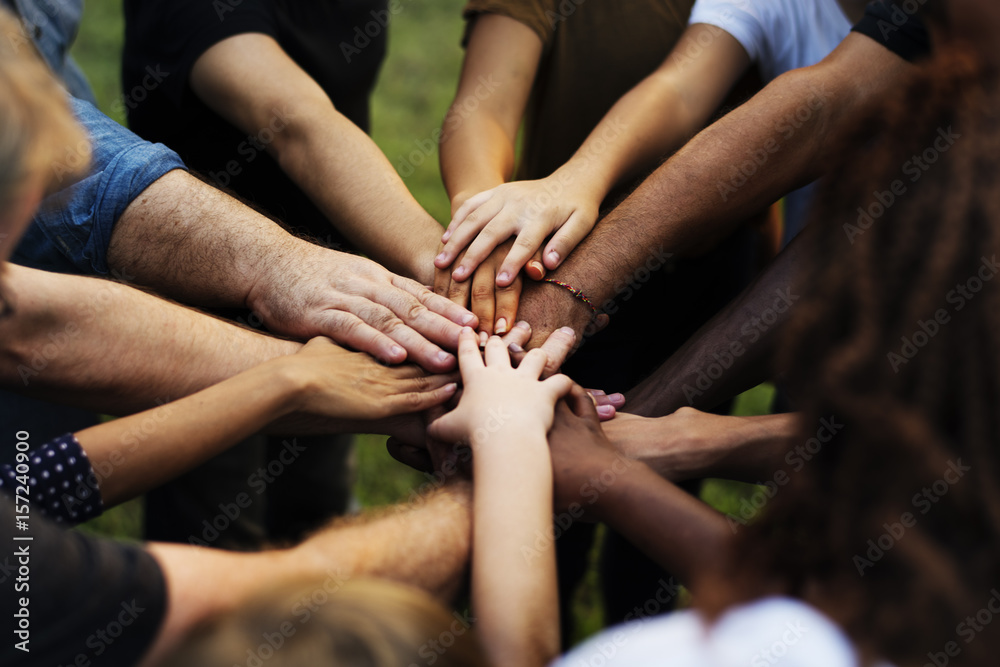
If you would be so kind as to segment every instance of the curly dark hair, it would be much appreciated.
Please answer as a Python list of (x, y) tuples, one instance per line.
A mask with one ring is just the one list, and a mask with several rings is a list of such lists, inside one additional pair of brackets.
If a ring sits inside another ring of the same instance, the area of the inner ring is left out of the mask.
[(845, 428), (781, 490), (761, 521), (742, 532), (735, 547), (726, 589), (711, 590), (703, 606), (716, 613), (731, 603), (773, 593), (798, 596), (824, 611), (847, 631), (867, 660), (888, 659), (901, 666), (925, 665), (934, 654), (952, 665), (993, 665), (1000, 650), (1000, 616), (986, 607), (1000, 586), (1000, 277), (996, 260), (1000, 247), (1000, 78), (970, 50), (951, 45), (922, 67), (902, 93), (867, 114), (820, 191), (807, 239), (814, 264), (801, 277), (802, 300), (788, 330), (779, 365), (803, 412), (803, 435), (831, 416)]

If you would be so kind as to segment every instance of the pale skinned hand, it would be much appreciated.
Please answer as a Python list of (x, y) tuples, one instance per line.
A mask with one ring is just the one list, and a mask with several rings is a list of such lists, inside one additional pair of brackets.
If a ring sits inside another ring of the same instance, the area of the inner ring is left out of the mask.
[[(491, 337), (481, 354), (477, 338), (471, 329), (464, 329), (460, 337), (458, 357), (464, 386), (463, 394), (456, 409), (434, 420), (428, 427), (429, 436), (443, 442), (468, 442), (475, 449), (484, 444), (483, 433), (500, 441), (504, 432), (528, 433), (535, 432), (546, 433), (552, 424), (554, 403), (572, 389), (572, 381), (564, 375), (555, 375), (545, 380), (539, 380), (547, 362), (546, 353), (539, 349), (528, 353), (517, 368), (513, 368), (507, 346), (499, 337)], [(492, 418), (499, 425), (489, 433), (483, 426)]]
[(349, 351), (336, 345), (328, 338), (319, 337), (311, 340), (296, 354), (266, 362), (269, 370), (289, 379), (295, 389), (292, 405), (292, 412), (345, 420), (376, 420), (423, 411), (446, 402), (456, 393), (458, 375), (454, 373), (447, 375), (432, 375), (414, 365), (385, 366), (366, 353)]
[(470, 308), (479, 320), (479, 330), (484, 337), (494, 334), (502, 335), (510, 331), (516, 321), (523, 280), (519, 273), (503, 286), (497, 286), (496, 277), (500, 266), (513, 242), (503, 244), (481, 261), (470, 279), (456, 280), (448, 266), (435, 269), (434, 294), (446, 297), (456, 305)]
[(578, 179), (561, 178), (556, 174), (544, 179), (506, 183), (470, 197), (458, 208), (442, 238), (445, 246), (435, 259), (435, 266), (442, 269), (453, 266), (453, 279), (464, 281), (494, 250), (512, 238), (517, 237), (496, 273), (496, 286), (501, 287), (509, 285), (527, 264), (530, 268), (529, 276), (537, 280), (544, 277), (545, 269), (554, 270), (592, 230), (597, 220), (600, 204), (586, 188), (575, 188)]
[(478, 322), (472, 313), (412, 280), (396, 275), (367, 258), (309, 245), (309, 250), (288, 255), (290, 261), (265, 268), (265, 275), (251, 288), (247, 304), (273, 332), (302, 339), (324, 335), (339, 343), (370, 354), (387, 363), (396, 364), (408, 360), (434, 372), (445, 372), (455, 368), (455, 356), (447, 350), (455, 350), (461, 326), (475, 326)]

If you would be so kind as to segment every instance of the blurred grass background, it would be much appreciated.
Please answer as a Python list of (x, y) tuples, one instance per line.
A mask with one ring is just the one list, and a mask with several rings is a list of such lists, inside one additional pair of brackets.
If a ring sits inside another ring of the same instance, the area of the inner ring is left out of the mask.
[[(460, 44), (463, 28), (461, 9), (466, 0), (438, 0), (426, 3), (404, 2), (403, 11), (394, 16), (389, 34), (389, 51), (372, 103), (372, 127), (374, 139), (397, 168), (418, 201), (439, 221), (447, 221), (451, 211), (439, 174), (437, 152), (426, 155), (422, 149), (439, 126), (455, 92), (463, 54)], [(123, 124), (122, 105), (113, 103), (120, 98), (120, 63), (124, 26), (121, 0), (104, 0), (87, 2), (84, 19), (73, 53), (89, 78), (102, 109)], [(383, 436), (359, 436), (357, 497), (366, 508), (401, 501), (427, 480), (423, 475), (395, 462), (385, 451)], [(141, 534), (141, 498), (110, 511), (82, 529), (125, 539), (138, 539)], [(602, 627), (602, 615), (596, 568), (591, 568), (573, 606), (580, 626), (574, 639), (578, 641)], [(710, 479), (705, 485), (701, 496), (721, 511), (735, 512), (741, 498), (752, 492), (753, 486)], [(769, 412), (774, 389), (766, 385), (740, 396), (735, 405), (734, 414), (763, 414)], [(415, 150), (426, 158), (421, 161), (408, 157)]]

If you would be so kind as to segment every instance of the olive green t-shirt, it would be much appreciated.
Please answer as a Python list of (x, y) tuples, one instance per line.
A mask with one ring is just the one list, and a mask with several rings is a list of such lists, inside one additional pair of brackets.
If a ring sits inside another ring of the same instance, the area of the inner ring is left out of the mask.
[(567, 161), (615, 103), (663, 62), (685, 29), (694, 0), (471, 0), (463, 11), (470, 28), (476, 16), (483, 13), (500, 14), (521, 22), (537, 33), (543, 42), (543, 51), (524, 119), (524, 142), (516, 179), (543, 178)]

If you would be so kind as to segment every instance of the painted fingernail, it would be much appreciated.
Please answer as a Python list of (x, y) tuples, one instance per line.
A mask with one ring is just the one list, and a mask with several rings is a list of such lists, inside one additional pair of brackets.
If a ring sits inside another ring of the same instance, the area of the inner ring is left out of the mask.
[(576, 336), (576, 334), (575, 330), (569, 327), (562, 327), (559, 331), (567, 335), (574, 337)]
[(553, 250), (548, 253), (548, 257), (554, 262), (558, 262), (560, 258), (560, 256), (557, 251)]
[(517, 327), (515, 328), (520, 328), (525, 330), (529, 330), (531, 329), (530, 324), (526, 321), (523, 320), (518, 322), (515, 326)]
[(500, 273), (497, 277), (497, 281), (500, 282), (507, 282), (510, 278), (509, 274), (505, 271)]
[(524, 352), (523, 348), (521, 346), (514, 343), (510, 343), (508, 347), (508, 350), (513, 353), (519, 353)]
[(501, 318), (497, 320), (495, 328), (495, 332), (498, 336), (507, 332), (507, 322), (505, 318)]
[(437, 356), (438, 361), (444, 364), (450, 362), (454, 357), (449, 353), (444, 351), (440, 351), (436, 356)]
[(610, 405), (603, 405), (601, 406), (597, 406), (596, 410), (599, 416), (604, 417), (609, 417), (615, 415), (615, 408)]

